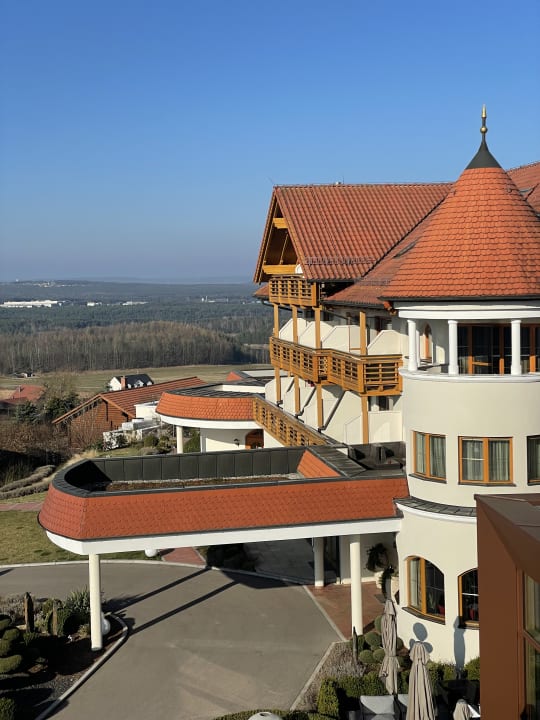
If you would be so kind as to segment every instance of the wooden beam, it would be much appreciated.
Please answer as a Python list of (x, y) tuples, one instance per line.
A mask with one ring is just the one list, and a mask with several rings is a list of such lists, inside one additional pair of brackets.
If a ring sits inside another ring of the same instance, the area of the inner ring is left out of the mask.
[(278, 229), (287, 229), (288, 227), (286, 219), (282, 217), (274, 217), (273, 220), (273, 226)]
[(296, 265), (277, 265), (263, 264), (263, 270), (266, 274), (271, 275), (295, 275)]
[(360, 355), (367, 355), (367, 334), (366, 317), (366, 313), (361, 310), (359, 314), (360, 326)]
[(362, 443), (365, 444), (369, 443), (369, 408), (368, 397), (364, 395), (361, 397), (362, 417)]

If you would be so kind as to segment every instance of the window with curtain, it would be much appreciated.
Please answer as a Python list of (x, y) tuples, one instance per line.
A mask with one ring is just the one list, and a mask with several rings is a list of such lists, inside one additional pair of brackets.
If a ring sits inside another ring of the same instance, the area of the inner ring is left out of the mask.
[(478, 584), (478, 569), (473, 569), (461, 575), (458, 580), (459, 588), (460, 615), (462, 624), (477, 623), (479, 619)]
[(460, 442), (460, 482), (465, 483), (469, 482), (474, 483), (503, 484), (512, 482), (512, 465), (511, 460), (512, 444), (510, 438), (475, 438), (461, 437)]
[(445, 602), (444, 575), (432, 562), (420, 557), (410, 557), (407, 562), (408, 582), (408, 606), (421, 614), (441, 618), (445, 617)]
[(525, 574), (524, 579), (524, 630), (523, 635), (525, 643), (525, 685), (527, 708), (529, 713), (527, 717), (535, 718), (540, 717), (540, 584)]
[(446, 436), (434, 435), (418, 432), (413, 432), (414, 444), (414, 472), (419, 475), (438, 480), (446, 480)]
[(527, 475), (529, 483), (540, 483), (540, 436), (534, 436), (527, 438)]

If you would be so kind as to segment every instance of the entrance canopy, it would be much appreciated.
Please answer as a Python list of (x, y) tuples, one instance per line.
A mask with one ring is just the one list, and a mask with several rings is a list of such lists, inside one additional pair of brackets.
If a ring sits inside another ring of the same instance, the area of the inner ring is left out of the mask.
[(39, 521), (53, 542), (66, 549), (83, 555), (201, 545), (371, 533), (399, 530), (400, 520), (393, 500), (408, 496), (407, 482), (400, 465), (381, 469), (369, 469), (348, 456), (346, 448), (317, 446), (234, 452), (85, 460), (56, 474), (39, 516)]

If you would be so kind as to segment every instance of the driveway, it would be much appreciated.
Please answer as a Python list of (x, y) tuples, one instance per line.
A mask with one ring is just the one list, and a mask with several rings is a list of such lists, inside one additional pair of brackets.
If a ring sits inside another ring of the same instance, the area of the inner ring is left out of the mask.
[[(55, 715), (60, 720), (93, 720), (97, 717), (109, 720), (146, 720), (152, 717), (181, 720), (211, 720), (222, 714), (252, 708), (289, 708), (308, 679), (331, 642), (341, 639), (304, 588), (262, 578), (219, 571), (154, 563), (104, 563), (102, 567), (102, 584), (105, 606), (123, 618), (130, 628), (130, 636), (118, 652), (81, 687)], [(87, 584), (87, 564), (0, 568), (1, 595), (29, 592), (37, 597), (52, 596), (63, 598), (73, 589)]]

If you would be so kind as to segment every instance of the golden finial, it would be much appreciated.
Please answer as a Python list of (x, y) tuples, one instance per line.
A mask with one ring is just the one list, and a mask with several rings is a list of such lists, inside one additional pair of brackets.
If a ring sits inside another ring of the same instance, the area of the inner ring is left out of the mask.
[(480, 132), (481, 131), (482, 135), (485, 135), (487, 132), (486, 120), (487, 118), (486, 106), (487, 105), (483, 104), (482, 111), (482, 124)]

